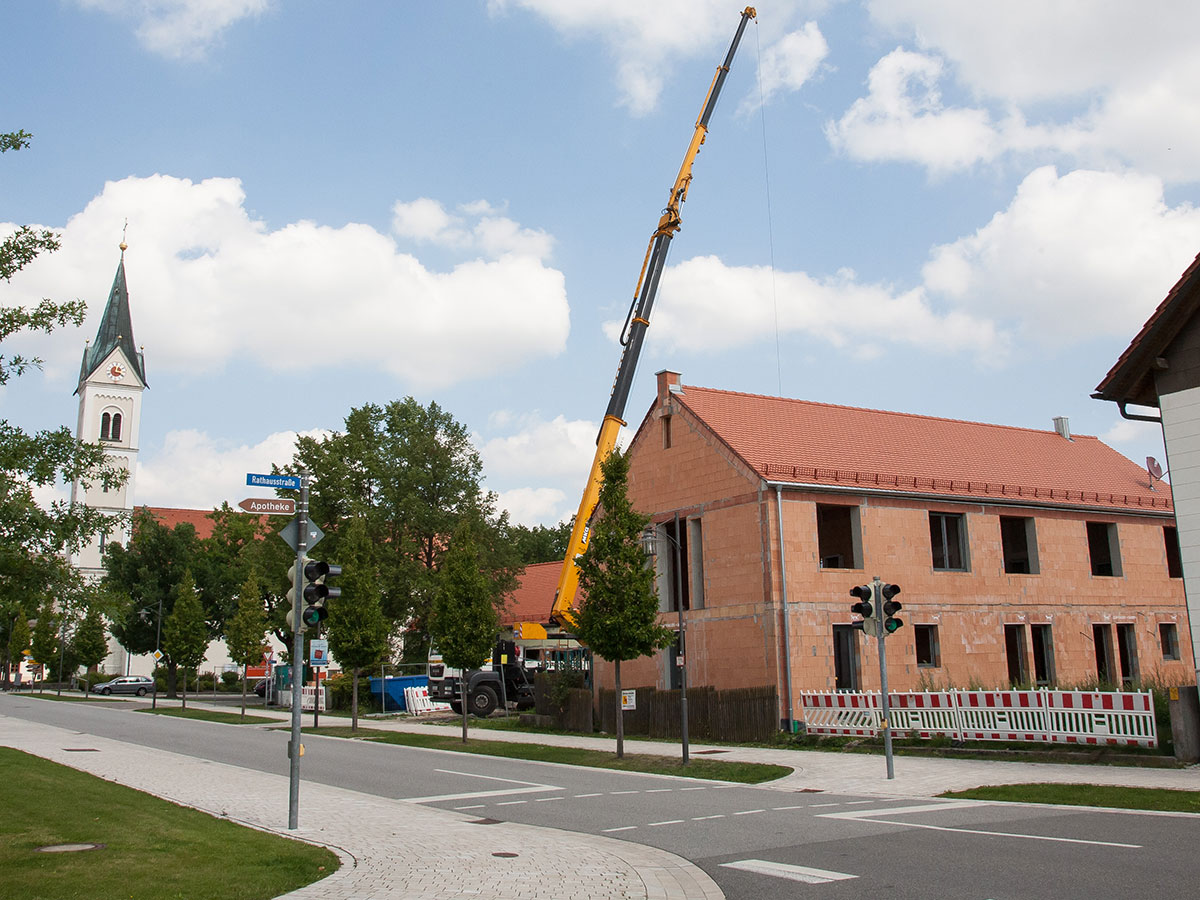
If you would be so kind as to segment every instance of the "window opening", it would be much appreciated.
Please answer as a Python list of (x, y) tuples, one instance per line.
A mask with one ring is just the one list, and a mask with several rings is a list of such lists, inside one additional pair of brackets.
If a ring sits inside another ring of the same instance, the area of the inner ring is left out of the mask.
[(702, 523), (699, 518), (687, 520), (686, 529), (688, 539), (687, 544), (690, 549), (690, 558), (685, 550), (685, 557), (690, 565), (690, 590), (688, 594), (690, 601), (690, 608), (699, 609), (704, 608), (704, 573)]
[(674, 643), (669, 646), (668, 663), (670, 670), (668, 674), (668, 684), (670, 690), (682, 690), (682, 668), (680, 664), (681, 653), (681, 649), (679, 637), (679, 632), (676, 632)]
[(1031, 626), (1031, 632), (1035, 685), (1039, 687), (1050, 687), (1054, 684), (1055, 678), (1054, 656), (1052, 634), (1052, 626), (1048, 624), (1036, 624)]
[(111, 424), (111, 416), (107, 411), (101, 416), (100, 440), (105, 441), (110, 440)]
[[(663, 523), (660, 527), (666, 538), (658, 543), (660, 571), (666, 576), (660, 588), (666, 591), (665, 597), (660, 591), (661, 611), (668, 612), (679, 612), (681, 600), (684, 611), (692, 609), (690, 587), (688, 530), (685, 526), (685, 520), (680, 518), (678, 532), (674, 520)], [(676, 541), (679, 545), (676, 550)]]
[(1113, 672), (1114, 668), (1111, 626), (1104, 624), (1093, 624), (1093, 640), (1098, 680), (1102, 685), (1110, 685), (1114, 683)]
[(859, 666), (857, 633), (852, 625), (833, 625), (835, 684), (835, 691), (859, 691)]
[(1116, 625), (1118, 652), (1121, 670), (1121, 683), (1123, 687), (1131, 687), (1138, 681), (1139, 675), (1136, 639), (1134, 624), (1124, 623)]
[(918, 624), (913, 627), (916, 652), (916, 659), (918, 667), (941, 667), (940, 646), (938, 636), (938, 627), (934, 625), (924, 625)]
[(1090, 522), (1086, 523), (1089, 554), (1092, 575), (1100, 577), (1116, 577), (1121, 575), (1119, 548), (1115, 523)]
[(1004, 625), (1007, 663), (1009, 681), (1014, 687), (1029, 684), (1029, 677), (1025, 633), (1025, 626), (1018, 624)]
[(121, 433), (122, 417), (120, 413), (115, 413), (112, 415), (111, 436), (111, 441), (121, 441)]
[(1017, 517), (999, 516), (1004, 567), (1005, 574), (1038, 574), (1034, 520), (1030, 517)]
[(849, 506), (816, 504), (816, 513), (819, 563), (821, 568), (857, 569), (862, 568), (861, 549), (861, 536), (858, 506)]
[(1164, 526), (1163, 530), (1168, 574), (1170, 578), (1183, 578), (1183, 571), (1177, 526)]
[(1180, 660), (1180, 655), (1177, 626), (1173, 623), (1159, 623), (1159, 634), (1163, 660)]
[(669, 414), (661, 417), (662, 445), (664, 450), (672, 448), (672, 418)]
[(933, 569), (938, 570), (967, 571), (967, 562), (964, 517), (960, 514), (951, 514), (930, 512), (929, 516)]

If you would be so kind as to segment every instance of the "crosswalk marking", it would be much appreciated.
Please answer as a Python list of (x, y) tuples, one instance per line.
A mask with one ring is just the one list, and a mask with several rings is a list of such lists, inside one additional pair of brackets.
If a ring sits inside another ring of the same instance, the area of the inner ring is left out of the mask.
[(856, 875), (809, 867), (752, 859), (721, 864), (722, 867), (772, 876), (810, 884), (820, 884), (857, 878)]

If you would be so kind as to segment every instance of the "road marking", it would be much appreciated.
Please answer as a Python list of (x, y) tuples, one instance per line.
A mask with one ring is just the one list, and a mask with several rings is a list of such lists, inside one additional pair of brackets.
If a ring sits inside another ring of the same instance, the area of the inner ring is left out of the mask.
[(700, 791), (707, 790), (707, 788), (702, 786), (700, 787), (687, 787), (678, 789), (682, 792), (689, 791)]
[(692, 821), (702, 821), (707, 820), (724, 818), (725, 816), (722, 814), (716, 814), (714, 815), (702, 816), (693, 818)]
[(510, 801), (500, 802), (496, 804), (497, 806), (514, 805), (520, 805), (529, 802), (525, 800), (516, 800), (514, 801)]
[(759, 813), (765, 812), (765, 809), (755, 809), (753, 810), (741, 811), (733, 813), (732, 815), (737, 816), (741, 816)]
[(775, 807), (771, 809), (775, 811), (793, 810), (806, 808), (806, 805), (794, 805), (790, 806)]
[(757, 873), (812, 884), (822, 884), (836, 881), (853, 879), (859, 877), (855, 875), (814, 868), (752, 859), (722, 864), (722, 867)]
[(454, 808), (456, 811), (485, 808), (486, 804), (476, 804), (478, 805), (463, 806)]
[(640, 793), (640, 791), (634, 790), (626, 790), (622, 791), (613, 791), (609, 793), (612, 795), (630, 795)]
[(925, 804), (916, 806), (852, 811), (818, 815), (827, 818), (844, 819), (922, 829), (996, 837), (1005, 837), (1052, 842), (1133, 849), (1141, 849), (1142, 845), (1117, 842), (1100, 841), (1043, 835), (1015, 833), (932, 825), (920, 823), (897, 821), (882, 817), (903, 814), (939, 811), (975, 807), (984, 805), (974, 801), (962, 800), (936, 804)]
[(673, 789), (667, 789), (649, 789), (644, 792), (646, 793), (653, 793), (672, 792)]
[(869, 804), (877, 802), (876, 800), (872, 799), (866, 799), (868, 800), (850, 801), (845, 801), (843, 805), (858, 805)]
[(516, 788), (438, 795), (413, 798), (402, 798), (405, 802), (414, 803), (432, 803), (468, 799), (472, 800), (504, 795), (564, 790), (561, 787), (492, 776), (482, 775), (474, 773), (436, 769), (440, 773), (470, 777), (525, 786)]
[(820, 808), (840, 806), (840, 803), (822, 803), (820, 804), (811, 804), (811, 808)]
[(647, 827), (655, 827), (667, 825), (682, 824), (684, 820), (667, 820), (665, 821), (648, 823)]
[(638, 826), (621, 826), (623, 827), (618, 827), (606, 829), (602, 829), (602, 833), (609, 833), (625, 831), (630, 830), (635, 830)]
[(604, 794), (600, 793), (587, 793), (583, 794), (575, 795), (575, 798), (589, 798), (601, 796)]
[(552, 802), (565, 800), (565, 798), (561, 796), (555, 796), (557, 797), (541, 798), (536, 798), (533, 802)]

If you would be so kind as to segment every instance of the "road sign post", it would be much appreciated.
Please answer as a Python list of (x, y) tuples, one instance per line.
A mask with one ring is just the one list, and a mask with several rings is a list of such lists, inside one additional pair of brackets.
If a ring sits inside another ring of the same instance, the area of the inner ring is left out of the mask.
[(294, 542), (283, 533), (289, 531), (286, 526), (281, 535), (296, 552), (296, 563), (294, 571), (292, 620), (294, 624), (291, 660), (292, 668), (292, 699), (291, 738), (289, 744), (289, 829), (294, 830), (298, 827), (298, 810), (300, 771), (300, 758), (303, 752), (301, 741), (301, 716), (303, 652), (303, 637), (300, 620), (300, 606), (302, 602), (303, 559), (309, 546), (310, 535), (308, 518), (309, 476), (307, 470), (302, 470), (296, 486), (301, 490), (296, 517), (288, 525), (295, 528)]

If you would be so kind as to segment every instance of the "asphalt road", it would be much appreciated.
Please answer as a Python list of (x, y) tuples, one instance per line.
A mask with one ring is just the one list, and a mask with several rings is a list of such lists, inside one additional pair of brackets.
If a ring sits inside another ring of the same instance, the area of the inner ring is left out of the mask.
[[(1071, 898), (1194, 898), (1200, 881), (1200, 861), (1194, 851), (1198, 817), (1109, 812), (921, 799), (896, 800), (751, 787), (390, 746), (305, 735), (304, 779), (455, 811), (483, 820), (511, 821), (594, 834), (655, 846), (689, 859), (708, 872), (731, 900), (809, 897), (969, 898), (973, 900), (1067, 900)], [(6, 713), (74, 730), (83, 746), (92, 733), (230, 765), (287, 775), (286, 731), (222, 725), (133, 712), (131, 704), (49, 703), (24, 699), (6, 704)]]

